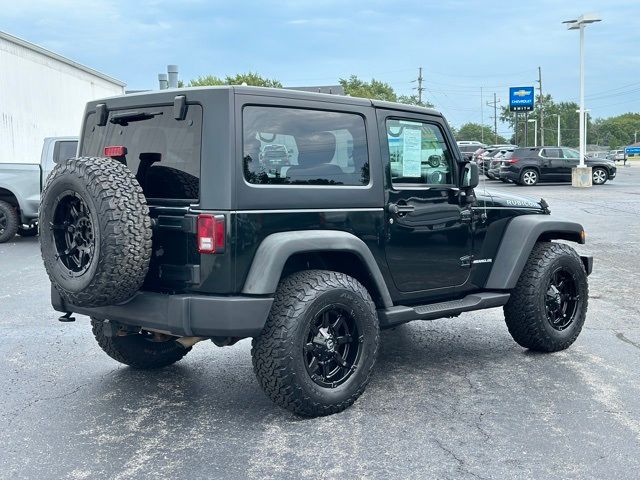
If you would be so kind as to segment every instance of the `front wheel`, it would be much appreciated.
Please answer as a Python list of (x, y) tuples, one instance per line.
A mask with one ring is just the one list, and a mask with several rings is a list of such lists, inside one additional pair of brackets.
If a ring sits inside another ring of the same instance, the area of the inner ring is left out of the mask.
[(337, 413), (349, 407), (363, 392), (369, 380), (377, 355), (379, 340), (378, 320), (375, 306), (367, 290), (355, 279), (342, 273), (322, 270), (313, 270), (294, 273), (280, 283), (269, 317), (261, 334), (252, 341), (253, 366), (258, 380), (266, 394), (278, 405), (300, 415), (313, 417)]
[(577, 339), (585, 321), (588, 303), (588, 292), (587, 275), (581, 260), (573, 248), (565, 244), (541, 242), (536, 244), (504, 309), (506, 324), (514, 340), (523, 347), (542, 352), (553, 352), (568, 348)]
[(607, 180), (608, 179), (608, 175), (606, 170), (602, 168), (594, 168), (592, 171), (592, 181), (594, 185), (600, 185), (604, 184)]

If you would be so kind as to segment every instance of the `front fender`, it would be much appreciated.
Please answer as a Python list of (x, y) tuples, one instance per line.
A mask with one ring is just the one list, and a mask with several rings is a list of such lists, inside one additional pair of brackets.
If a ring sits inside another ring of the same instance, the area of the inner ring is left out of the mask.
[(550, 218), (546, 215), (531, 214), (515, 217), (507, 226), (494, 260), (492, 268), (485, 285), (486, 289), (510, 289), (514, 288), (530, 254), (536, 242), (542, 240), (562, 239), (584, 244), (583, 226), (579, 223)]
[(249, 295), (258, 295), (273, 294), (276, 290), (285, 264), (289, 257), (297, 253), (333, 251), (351, 252), (358, 256), (366, 267), (379, 292), (385, 307), (392, 307), (392, 301), (381, 272), (368, 246), (359, 238), (347, 232), (327, 230), (304, 230), (306, 231), (283, 232), (271, 234), (264, 239), (257, 250), (243, 288), (242, 293)]

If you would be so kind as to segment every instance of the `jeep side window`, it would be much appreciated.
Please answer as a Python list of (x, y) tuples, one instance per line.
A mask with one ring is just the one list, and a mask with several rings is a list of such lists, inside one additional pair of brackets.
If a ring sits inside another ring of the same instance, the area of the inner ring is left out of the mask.
[(357, 186), (369, 184), (369, 166), (364, 119), (359, 114), (332, 112), (304, 109), (260, 106), (248, 106), (243, 109), (243, 170), (246, 181), (252, 184)]
[(391, 179), (394, 184), (447, 185), (453, 184), (453, 158), (439, 126), (412, 120), (388, 119), (386, 125), (390, 161)]

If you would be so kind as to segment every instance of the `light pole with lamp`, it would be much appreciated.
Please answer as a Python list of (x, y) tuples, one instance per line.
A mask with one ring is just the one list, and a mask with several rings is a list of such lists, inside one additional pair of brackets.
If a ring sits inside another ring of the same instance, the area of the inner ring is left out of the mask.
[(538, 123), (537, 119), (528, 119), (527, 121), (530, 123), (534, 123), (534, 133), (535, 131), (534, 140), (534, 146), (537, 147), (538, 141), (538, 132), (537, 123)]
[(580, 157), (578, 167), (575, 167), (572, 173), (572, 185), (576, 187), (590, 187), (592, 184), (591, 171), (590, 167), (585, 166), (584, 160), (585, 154), (585, 129), (584, 116), (585, 112), (584, 107), (584, 30), (587, 24), (602, 21), (594, 14), (582, 14), (579, 18), (562, 22), (566, 23), (569, 30), (580, 30), (580, 96), (579, 125)]
[(555, 115), (557, 118), (557, 146), (560, 147), (561, 145), (561, 136), (560, 123), (560, 119), (561, 115), (559, 114), (555, 114)]

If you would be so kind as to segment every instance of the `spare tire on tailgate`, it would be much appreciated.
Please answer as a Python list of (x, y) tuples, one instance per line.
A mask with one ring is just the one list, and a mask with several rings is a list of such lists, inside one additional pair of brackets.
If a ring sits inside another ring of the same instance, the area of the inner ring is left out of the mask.
[(41, 253), (48, 276), (65, 301), (77, 306), (94, 307), (116, 304), (126, 301), (140, 289), (148, 270), (151, 253), (151, 221), (146, 200), (141, 187), (133, 174), (125, 165), (112, 158), (82, 157), (65, 160), (58, 163), (50, 175), (42, 195), (39, 218)]

